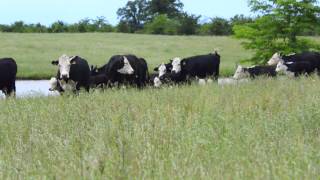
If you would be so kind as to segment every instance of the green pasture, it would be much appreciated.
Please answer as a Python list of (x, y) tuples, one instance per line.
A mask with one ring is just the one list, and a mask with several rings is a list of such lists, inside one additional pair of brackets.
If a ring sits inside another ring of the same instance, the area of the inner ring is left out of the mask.
[(233, 73), (237, 61), (249, 57), (250, 53), (242, 48), (239, 41), (230, 37), (196, 36), (168, 36), (146, 35), (111, 33), (95, 33), (73, 34), (22, 34), (0, 33), (0, 57), (13, 57), (18, 62), (18, 77), (21, 79), (46, 79), (53, 76), (56, 72), (56, 67), (51, 65), (51, 61), (56, 59), (63, 54), (72, 55), (78, 55), (88, 60), (90, 64), (98, 65), (102, 65), (106, 63), (112, 55), (119, 54), (135, 54), (146, 59), (149, 65), (150, 72), (156, 66), (163, 62), (168, 62), (168, 60), (174, 57), (185, 57), (209, 53), (216, 49), (221, 53), (221, 74), (225, 76)]

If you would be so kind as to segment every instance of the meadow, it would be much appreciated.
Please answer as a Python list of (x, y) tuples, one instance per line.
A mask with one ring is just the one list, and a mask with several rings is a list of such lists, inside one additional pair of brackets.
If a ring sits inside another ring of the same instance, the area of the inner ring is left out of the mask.
[[(0, 179), (319, 179), (320, 169), (320, 78), (315, 76), (292, 79), (281, 77), (273, 79), (261, 78), (245, 83), (230, 85), (219, 85), (215, 83), (204, 86), (196, 85), (167, 87), (159, 89), (148, 88), (143, 90), (131, 89), (110, 89), (103, 91), (96, 90), (89, 93), (82, 92), (77, 96), (19, 98), (0, 101)], [(109, 34), (0, 34), (0, 55), (11, 56), (17, 59), (20, 68), (19, 77), (24, 78), (36, 78), (51, 77), (57, 69), (49, 64), (53, 57), (59, 57), (61, 53), (80, 54), (94, 64), (102, 64), (112, 55), (118, 53), (134, 53), (147, 59), (151, 68), (176, 55), (187, 56), (210, 52), (214, 48), (220, 48), (222, 56), (222, 74), (229, 75), (233, 71), (236, 60), (247, 57), (250, 53), (241, 49), (239, 41), (228, 37), (192, 37)]]
[(231, 75), (235, 68), (235, 63), (240, 60), (249, 57), (250, 53), (242, 49), (239, 41), (230, 37), (196, 36), (168, 36), (140, 35), (109, 33), (62, 34), (16, 34), (0, 33), (0, 57), (12, 57), (17, 61), (18, 67), (18, 79), (48, 79), (56, 74), (56, 67), (51, 65), (51, 61), (59, 58), (62, 54), (73, 55), (78, 55), (88, 60), (89, 64), (99, 65), (103, 65), (108, 62), (109, 58), (113, 55), (118, 54), (135, 54), (140, 57), (144, 57), (147, 61), (149, 66), (149, 71), (152, 72), (154, 67), (163, 62), (167, 62), (174, 57), (187, 57), (197, 55), (210, 53), (217, 49), (221, 55), (221, 74), (225, 76)]
[(0, 179), (167, 179), (318, 179), (320, 172), (320, 116), (319, 101), (320, 78), (316, 77), (296, 79), (259, 79), (248, 83), (223, 86), (215, 84), (204, 86), (190, 86), (156, 89), (148, 89), (141, 91), (134, 89), (109, 90), (102, 92), (82, 93), (78, 96), (34, 98), (0, 101)]

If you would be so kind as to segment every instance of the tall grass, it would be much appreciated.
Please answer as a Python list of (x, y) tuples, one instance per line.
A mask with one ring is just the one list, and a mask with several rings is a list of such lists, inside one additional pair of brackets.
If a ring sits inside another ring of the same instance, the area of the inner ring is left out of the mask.
[(56, 72), (56, 67), (51, 65), (51, 61), (56, 59), (64, 53), (71, 55), (78, 55), (83, 57), (88, 60), (90, 64), (104, 65), (112, 55), (119, 54), (126, 54), (131, 53), (145, 58), (148, 62), (150, 71), (161, 63), (166, 62), (170, 59), (176, 57), (187, 57), (195, 55), (211, 53), (214, 49), (219, 49), (222, 59), (221, 67), (223, 75), (230, 75), (235, 67), (235, 62), (244, 58), (248, 58), (250, 54), (242, 49), (239, 41), (228, 37), (214, 37), (208, 36), (204, 37), (196, 36), (167, 36), (145, 35), (107, 33), (65, 34), (16, 34), (0, 33), (0, 57), (4, 57), (8, 56), (16, 59), (18, 63), (18, 77), (26, 79), (40, 79), (52, 77)]
[(79, 179), (83, 177), (87, 179), (318, 179), (320, 172), (320, 94), (320, 80), (316, 77), (294, 80), (283, 80), (261, 79), (249, 83), (227, 86), (210, 85), (202, 87), (198, 86), (177, 87), (160, 89), (150, 89), (142, 91), (133, 89), (121, 90), (108, 90), (104, 92), (83, 93), (78, 96), (23, 99), (0, 101), (0, 179), (42, 179), (46, 178), (67, 179)]

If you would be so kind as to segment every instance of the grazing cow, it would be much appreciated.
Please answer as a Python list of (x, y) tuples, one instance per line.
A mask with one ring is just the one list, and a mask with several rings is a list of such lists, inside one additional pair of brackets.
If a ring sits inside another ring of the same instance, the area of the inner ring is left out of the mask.
[(15, 84), (17, 71), (17, 65), (14, 59), (10, 58), (4, 58), (0, 59), (0, 90), (4, 93), (6, 97), (9, 97), (10, 95), (15, 96), (16, 88)]
[(134, 55), (116, 55), (111, 57), (107, 65), (104, 67), (107, 78), (108, 76), (109, 84), (113, 85), (114, 84), (119, 84), (117, 85), (128, 83), (128, 84), (138, 86), (136, 87), (141, 88), (145, 86), (147, 82), (148, 78), (148, 67), (146, 62), (143, 58), (139, 58)]
[(218, 79), (219, 75), (220, 59), (220, 55), (216, 52), (212, 54), (195, 56), (183, 59), (178, 58), (174, 58), (172, 62), (172, 71), (170, 76), (173, 81), (176, 82), (181, 82), (188, 81), (190, 77), (191, 78), (195, 78), (204, 79), (211, 76), (212, 77), (216, 80)]
[(52, 61), (53, 66), (54, 65), (58, 65), (59, 69), (58, 68), (57, 78), (62, 88), (66, 91), (70, 91), (70, 90), (75, 92), (80, 90), (81, 87), (85, 88), (86, 91), (89, 92), (90, 82), (90, 69), (88, 64), (86, 60), (78, 56), (74, 56), (70, 57), (66, 55), (62, 55), (57, 61)]
[(159, 72), (158, 75), (159, 73), (159, 78), (161, 78), (166, 74), (171, 72), (172, 70), (172, 60), (171, 62), (166, 64), (162, 63), (162, 64), (155, 68), (154, 67), (154, 71)]
[(50, 85), (49, 91), (58, 91), (59, 93), (63, 93), (64, 91), (61, 86), (57, 78), (56, 77), (52, 77), (49, 81), (49, 85)]
[(317, 70), (315, 66), (309, 61), (288, 62), (287, 62), (281, 61), (277, 64), (276, 71), (276, 72), (281, 73), (283, 73), (291, 77), (297, 77), (297, 76), (306, 74), (309, 75)]
[(314, 52), (305, 52), (297, 54), (293, 54), (286, 56), (284, 56), (279, 53), (275, 53), (272, 57), (268, 62), (268, 65), (276, 65), (280, 62), (282, 61), (285, 62), (291, 62), (308, 61), (312, 63), (310, 64), (319, 70), (320, 70), (320, 53)]
[(247, 68), (245, 68), (240, 65), (239, 65), (236, 70), (234, 75), (233, 78), (238, 80), (239, 79), (249, 78), (254, 78), (257, 76), (261, 76), (263, 75), (271, 77), (275, 77), (277, 74), (275, 70), (276, 67), (274, 66), (255, 66)]

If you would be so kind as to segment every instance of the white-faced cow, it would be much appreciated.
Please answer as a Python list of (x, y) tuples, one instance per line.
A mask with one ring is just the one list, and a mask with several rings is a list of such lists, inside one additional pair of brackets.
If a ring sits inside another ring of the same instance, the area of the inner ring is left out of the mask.
[(277, 64), (276, 71), (276, 72), (281, 73), (283, 73), (291, 77), (297, 77), (297, 76), (306, 74), (309, 75), (317, 70), (315, 66), (309, 61), (288, 62), (287, 62), (281, 61)]
[(272, 57), (268, 62), (268, 65), (274, 65), (276, 66), (279, 62), (283, 61), (284, 62), (293, 62), (308, 61), (310, 62), (312, 66), (313, 66), (319, 70), (320, 70), (320, 53), (314, 52), (303, 52), (303, 53), (287, 55), (288, 56), (282, 55), (279, 53), (275, 53)]
[(75, 92), (80, 90), (80, 88), (85, 88), (86, 91), (89, 91), (90, 83), (90, 69), (88, 64), (86, 60), (78, 56), (74, 56), (70, 57), (66, 55), (62, 55), (58, 60), (52, 62), (53, 65), (58, 65), (58, 69), (57, 78), (63, 90), (68, 91), (73, 91)]
[(247, 68), (243, 67), (240, 65), (238, 65), (238, 66), (233, 77), (235, 79), (240, 80), (238, 79), (250, 78), (254, 78), (258, 76), (262, 76), (275, 77), (277, 74), (275, 70), (276, 67), (274, 66), (254, 66)]
[(133, 55), (115, 55), (110, 58), (109, 62), (105, 66), (105, 72), (109, 82), (108, 83), (112, 85), (115, 84), (121, 85), (122, 84), (126, 84), (133, 85), (139, 88), (140, 88), (144, 87), (147, 83), (148, 77), (148, 67), (146, 61), (142, 58), (138, 58), (137, 56)]
[(17, 65), (14, 59), (10, 58), (3, 58), (1, 59), (0, 60), (0, 90), (4, 93), (6, 97), (13, 96), (15, 96), (16, 88), (15, 84), (17, 71)]
[(215, 53), (204, 55), (195, 56), (187, 58), (182, 59), (180, 58), (174, 58), (172, 62), (172, 71), (170, 76), (173, 81), (176, 82), (183, 82), (188, 81), (191, 79), (200, 78), (198, 79), (203, 79), (212, 77), (213, 79), (217, 80), (219, 76), (220, 60), (220, 56), (216, 51)]

